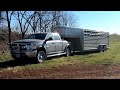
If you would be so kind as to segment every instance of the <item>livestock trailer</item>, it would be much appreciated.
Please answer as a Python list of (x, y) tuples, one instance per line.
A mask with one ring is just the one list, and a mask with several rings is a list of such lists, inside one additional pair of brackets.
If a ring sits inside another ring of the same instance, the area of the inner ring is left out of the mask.
[(108, 49), (109, 47), (109, 32), (105, 32), (93, 30), (84, 29), (80, 28), (76, 28), (64, 27), (54, 27), (52, 30), (52, 32), (56, 32), (60, 34), (61, 38), (67, 40), (69, 43), (70, 41), (71, 46), (71, 50), (74, 52), (75, 51), (79, 51), (81, 52), (91, 50), (104, 51)]

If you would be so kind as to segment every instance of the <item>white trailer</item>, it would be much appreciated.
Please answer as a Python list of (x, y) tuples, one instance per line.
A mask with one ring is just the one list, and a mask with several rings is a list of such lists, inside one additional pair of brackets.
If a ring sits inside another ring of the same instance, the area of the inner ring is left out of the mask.
[(102, 51), (104, 51), (108, 49), (109, 47), (109, 32), (103, 32), (92, 30), (85, 29), (79, 28), (62, 27), (61, 27), (56, 27), (52, 29), (52, 32), (56, 32), (60, 34), (61, 38), (62, 38), (70, 42), (71, 46), (71, 50), (74, 51), (78, 51), (82, 52), (88, 50), (86, 51), (91, 50), (97, 50), (101, 52)]

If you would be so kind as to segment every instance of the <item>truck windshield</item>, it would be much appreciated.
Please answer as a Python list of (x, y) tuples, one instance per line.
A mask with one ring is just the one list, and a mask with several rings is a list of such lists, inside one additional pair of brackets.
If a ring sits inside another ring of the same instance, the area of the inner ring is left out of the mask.
[(29, 35), (26, 39), (39, 39), (44, 40), (46, 36), (46, 34), (33, 34)]

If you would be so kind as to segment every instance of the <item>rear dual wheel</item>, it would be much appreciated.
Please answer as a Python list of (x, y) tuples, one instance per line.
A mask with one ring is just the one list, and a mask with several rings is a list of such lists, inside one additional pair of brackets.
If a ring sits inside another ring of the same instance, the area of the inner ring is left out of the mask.
[(107, 50), (107, 46), (105, 45), (100, 45), (98, 48), (99, 52), (103, 52)]
[(67, 58), (68, 57), (71, 56), (71, 50), (68, 46), (65, 51), (66, 53)]

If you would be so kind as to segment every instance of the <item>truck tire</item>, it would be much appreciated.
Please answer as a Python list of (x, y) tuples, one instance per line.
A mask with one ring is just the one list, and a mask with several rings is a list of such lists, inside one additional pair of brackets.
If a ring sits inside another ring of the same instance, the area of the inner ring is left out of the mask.
[(65, 50), (66, 54), (67, 57), (71, 56), (71, 50), (68, 46)]
[(44, 61), (46, 57), (45, 53), (43, 52), (45, 51), (38, 51), (36, 57), (37, 62), (40, 63)]

